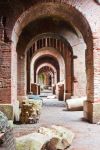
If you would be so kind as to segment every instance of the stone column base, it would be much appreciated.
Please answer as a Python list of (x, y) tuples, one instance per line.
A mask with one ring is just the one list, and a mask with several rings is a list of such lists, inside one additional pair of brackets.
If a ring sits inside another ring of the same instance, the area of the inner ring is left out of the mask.
[(100, 103), (92, 103), (88, 101), (85, 101), (84, 104), (84, 118), (91, 123), (95, 123), (100, 122)]

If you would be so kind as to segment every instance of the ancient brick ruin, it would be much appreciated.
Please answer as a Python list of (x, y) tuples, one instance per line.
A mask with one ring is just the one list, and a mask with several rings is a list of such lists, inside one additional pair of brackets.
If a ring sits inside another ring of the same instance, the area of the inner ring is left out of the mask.
[(64, 82), (64, 95), (68, 94), (71, 96), (75, 96), (79, 97), (83, 96), (87, 96), (87, 100), (84, 104), (84, 117), (90, 122), (95, 123), (100, 121), (100, 2), (95, 0), (28, 0), (14, 0), (8, 1), (0, 0), (0, 104), (10, 104), (14, 105), (16, 101), (25, 98), (27, 94), (31, 92), (31, 83), (41, 84), (40, 83), (51, 86), (60, 82)]

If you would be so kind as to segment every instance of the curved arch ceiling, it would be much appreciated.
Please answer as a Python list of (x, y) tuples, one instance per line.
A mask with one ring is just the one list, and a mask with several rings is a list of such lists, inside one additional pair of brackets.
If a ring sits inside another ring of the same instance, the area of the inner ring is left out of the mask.
[(71, 37), (73, 34), (74, 38), (78, 39), (76, 38), (82, 37), (80, 33), (79, 34), (78, 29), (76, 33), (76, 30), (70, 23), (65, 21), (61, 18), (55, 17), (43, 17), (45, 18), (41, 18), (34, 21), (27, 25), (23, 30), (20, 37), (19, 36), (19, 41), (17, 47), (17, 51), (21, 51), (22, 50), (24, 51), (27, 45), (32, 38), (39, 34), (46, 33), (57, 33), (59, 35), (64, 36), (62, 37), (67, 38), (67, 35), (71, 34)]

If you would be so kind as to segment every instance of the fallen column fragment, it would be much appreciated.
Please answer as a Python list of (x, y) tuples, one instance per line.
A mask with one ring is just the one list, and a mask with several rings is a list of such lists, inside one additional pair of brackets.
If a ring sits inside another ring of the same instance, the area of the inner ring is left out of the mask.
[(86, 97), (82, 97), (80, 98), (74, 98), (65, 100), (67, 108), (67, 110), (78, 111), (82, 111), (83, 110), (83, 106), (84, 100), (85, 102), (87, 98)]

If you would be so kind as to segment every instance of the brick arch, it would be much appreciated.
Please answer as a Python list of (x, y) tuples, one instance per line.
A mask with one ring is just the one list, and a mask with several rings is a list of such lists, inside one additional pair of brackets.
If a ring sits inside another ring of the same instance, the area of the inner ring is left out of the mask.
[[(42, 67), (47, 66), (51, 68), (52, 68), (52, 69), (54, 73), (54, 84), (58, 83), (57, 82), (57, 70), (56, 69), (52, 64), (48, 63), (44, 63), (42, 64), (37, 68), (36, 73), (37, 75), (39, 71)], [(37, 84), (37, 79), (36, 82)]]
[[(22, 31), (29, 23), (38, 19), (41, 18), (49, 16), (52, 16), (59, 17), (65, 20), (66, 21), (67, 21), (71, 22), (72, 26), (78, 29), (82, 34), (84, 39), (88, 46), (88, 44), (89, 36), (93, 36), (92, 35), (89, 23), (80, 10), (77, 9), (80, 9), (74, 6), (68, 2), (66, 0), (66, 3), (55, 3), (57, 4), (53, 3), (44, 3), (38, 4), (34, 6), (31, 7), (23, 13), (22, 14), (18, 19), (16, 22), (12, 32), (12, 40), (16, 38), (16, 43), (14, 43), (16, 46), (20, 35)], [(80, 20), (80, 23), (77, 21)], [(78, 19), (78, 20), (76, 19), (77, 17)], [(84, 27), (84, 31), (83, 29)], [(90, 43), (89, 44), (90, 46)]]
[[(43, 47), (47, 47), (49, 48), (51, 47), (55, 49), (63, 56), (65, 63), (65, 73), (66, 71), (65, 76), (65, 90), (67, 93), (71, 93), (72, 96), (73, 94), (74, 89), (73, 86), (74, 82), (73, 81), (73, 52), (72, 48), (69, 43), (65, 38), (60, 35), (58, 35), (55, 33), (43, 33), (45, 34), (41, 34), (34, 37), (28, 44), (25, 52), (27, 53), (28, 52), (32, 54), (32, 53), (37, 51), (39, 50), (37, 49), (42, 49), (42, 46), (41, 45), (40, 48), (39, 47), (39, 46), (37, 46), (38, 41), (43, 39), (45, 40), (45, 44), (40, 44), (45, 46), (43, 46)], [(50, 43), (50, 40), (51, 38), (56, 40), (56, 44), (54, 44)], [(49, 44), (47, 44), (47, 40), (49, 37)], [(58, 43), (60, 40), (60, 44)], [(35, 79), (34, 80), (35, 82)]]
[[(65, 20), (71, 22), (82, 34), (87, 47), (86, 50), (86, 64), (87, 84), (87, 100), (91, 102), (90, 107), (91, 107), (92, 102), (100, 102), (100, 92), (97, 90), (100, 89), (100, 76), (99, 71), (100, 73), (99, 61), (98, 61), (100, 56), (99, 52), (100, 46), (98, 43), (100, 43), (100, 37), (99, 33), (100, 29), (100, 21), (99, 23), (100, 17), (100, 7), (98, 6), (92, 1), (88, 4), (89, 3), (88, 1), (82, 1), (82, 3), (80, 3), (83, 7), (88, 8), (87, 6), (87, 5), (90, 6), (91, 8), (93, 3), (94, 7), (90, 12), (90, 16), (88, 10), (86, 14), (85, 13), (84, 8), (83, 11), (79, 4), (77, 8), (78, 1), (74, 1), (74, 2), (64, 0), (65, 4), (57, 3), (47, 3), (38, 4), (33, 6), (22, 14), (17, 21), (14, 27), (12, 34), (12, 41), (14, 42), (12, 46), (12, 56), (17, 55), (15, 54), (14, 53), (14, 49), (16, 52), (16, 46), (20, 35), (25, 26), (27, 26), (30, 22), (35, 20), (40, 17), (50, 16), (56, 16), (61, 17)], [(92, 120), (92, 116), (94, 117), (93, 111), (91, 114), (90, 120), (89, 118), (90, 114), (86, 112), (86, 119), (87, 117), (90, 121), (96, 122), (98, 120), (94, 121)], [(13, 75), (12, 77), (12, 85), (14, 82), (16, 87), (16, 81), (13, 80)], [(16, 60), (12, 57), (12, 63), (14, 64)], [(15, 68), (13, 64), (12, 67), (12, 72), (14, 72)], [(88, 111), (88, 107), (87, 105), (86, 111)], [(100, 119), (100, 115), (96, 117)], [(90, 18), (92, 18), (91, 16), (93, 15), (93, 19)], [(84, 16), (83, 14), (85, 14), (85, 18)], [(92, 107), (94, 107), (93, 104)], [(94, 62), (93, 60), (94, 58)]]
[[(20, 35), (23, 29), (31, 22), (39, 18), (41, 18), (47, 16), (51, 16), (60, 17), (64, 19), (66, 21), (71, 22), (71, 24), (75, 26), (81, 33), (83, 36), (84, 40), (86, 43), (87, 48), (86, 55), (86, 66), (87, 78), (88, 82), (87, 83), (87, 87), (88, 91), (87, 90), (88, 100), (89, 99), (93, 100), (93, 65), (93, 48), (92, 33), (90, 27), (90, 26), (87, 20), (82, 14), (78, 8), (72, 4), (65, 2), (67, 3), (56, 3), (56, 6), (55, 3), (43, 3), (35, 5), (31, 7), (20, 16), (16, 22), (14, 27), (13, 29), (12, 36), (12, 40), (15, 39), (16, 39), (16, 43), (15, 41), (13, 41), (13, 45), (14, 45), (16, 51), (16, 46)], [(91, 74), (91, 77), (89, 77), (89, 74)], [(92, 91), (91, 93), (89, 92), (90, 90)], [(80, 23), (79, 21), (80, 19)]]
[(40, 57), (45, 56), (49, 56), (47, 55), (54, 57), (58, 62), (60, 70), (60, 81), (64, 81), (65, 79), (65, 63), (63, 57), (61, 55), (56, 49), (52, 48), (44, 48), (40, 50), (37, 51), (39, 52), (34, 53), (32, 58), (31, 61), (31, 66), (30, 64), (31, 71), (30, 75), (31, 83), (34, 83), (34, 70), (33, 72), (34, 68), (34, 64), (36, 60)]

